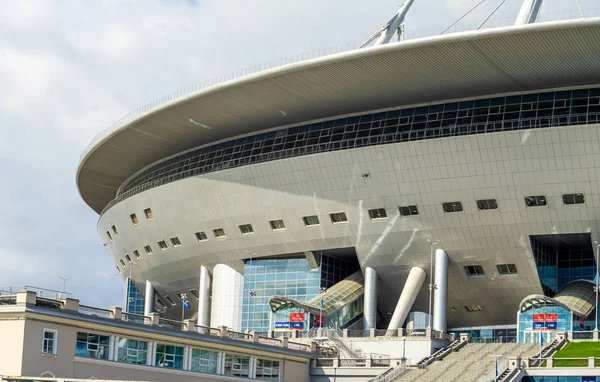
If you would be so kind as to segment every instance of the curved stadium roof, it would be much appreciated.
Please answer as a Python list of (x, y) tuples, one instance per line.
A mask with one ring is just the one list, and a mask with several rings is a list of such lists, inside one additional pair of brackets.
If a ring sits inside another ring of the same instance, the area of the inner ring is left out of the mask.
[(151, 163), (188, 149), (234, 136), (275, 127), (296, 124), (312, 120), (379, 109), (485, 95), (600, 83), (600, 18), (574, 20), (524, 25), (445, 35), (395, 43), (338, 54), (280, 67), (213, 86), (152, 109), (123, 125), (110, 131), (91, 145), (82, 156), (77, 173), (77, 184), (84, 201), (98, 213), (116, 196), (117, 189), (129, 177)]

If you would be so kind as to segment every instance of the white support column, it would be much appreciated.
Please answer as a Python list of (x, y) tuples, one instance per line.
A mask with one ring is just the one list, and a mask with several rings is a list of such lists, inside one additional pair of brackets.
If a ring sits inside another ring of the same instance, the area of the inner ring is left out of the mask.
[(154, 312), (154, 299), (155, 293), (154, 288), (152, 284), (149, 280), (146, 280), (145, 288), (144, 303), (144, 315), (149, 317), (150, 313)]
[(199, 287), (198, 310), (198, 319), (197, 321), (198, 325), (210, 326), (210, 290), (211, 278), (210, 274), (205, 266), (201, 266), (200, 269), (199, 283)]
[(235, 331), (241, 331), (244, 276), (235, 270), (228, 266), (223, 264), (217, 264), (213, 270), (213, 282), (210, 326), (214, 327), (225, 326)]
[(364, 278), (365, 282), (364, 287), (364, 299), (363, 312), (364, 316), (363, 325), (363, 330), (376, 329), (377, 309), (377, 272), (372, 268), (366, 266), (364, 273)]
[(387, 44), (392, 38), (404, 20), (414, 0), (406, 0), (401, 6), (399, 10), (396, 15), (392, 18), (385, 29), (381, 33), (374, 45), (376, 46), (378, 45)]
[(426, 277), (426, 272), (421, 268), (417, 267), (413, 267), (410, 271), (407, 279), (388, 327), (389, 330), (399, 329), (406, 319), (422, 285)]
[(153, 341), (149, 341), (147, 345), (147, 356), (146, 365), (148, 366), (152, 366), (153, 360), (153, 353), (154, 343)]
[(114, 335), (111, 335), (109, 339), (109, 352), (108, 359), (112, 361), (116, 360), (115, 359), (115, 356), (116, 340)]
[(182, 367), (183, 370), (189, 370), (189, 366), (188, 359), (190, 351), (190, 347), (188, 346), (184, 346), (183, 358)]
[(445, 332), (447, 328), (447, 315), (448, 293), (448, 257), (446, 252), (442, 249), (437, 249), (435, 253), (435, 282), (436, 288), (434, 292), (433, 329), (438, 331)]
[(543, 0), (524, 0), (516, 19), (515, 25), (522, 25), (531, 23), (535, 23), (539, 15), (542, 6)]

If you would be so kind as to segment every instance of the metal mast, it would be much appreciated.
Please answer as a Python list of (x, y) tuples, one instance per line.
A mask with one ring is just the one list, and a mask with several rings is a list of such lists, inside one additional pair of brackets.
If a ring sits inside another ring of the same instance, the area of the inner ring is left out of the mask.
[(517, 16), (516, 20), (515, 25), (522, 25), (531, 23), (535, 23), (539, 15), (542, 6), (543, 0), (524, 0), (521, 8)]
[(405, 0), (394, 17), (375, 33), (366, 43), (361, 46), (361, 48), (368, 46), (371, 42), (375, 41), (374, 46), (381, 45), (389, 43), (396, 32), (400, 33), (400, 27), (414, 0)]

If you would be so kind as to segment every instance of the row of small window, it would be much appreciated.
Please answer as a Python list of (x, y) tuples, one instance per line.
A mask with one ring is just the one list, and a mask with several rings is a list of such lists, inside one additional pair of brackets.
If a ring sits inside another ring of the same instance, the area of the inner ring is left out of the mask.
[[(585, 203), (585, 197), (583, 193), (575, 193), (573, 194), (566, 194), (562, 195), (563, 203), (567, 205), (581, 204)], [(547, 200), (544, 195), (537, 195), (535, 196), (526, 196), (524, 199), (527, 207), (532, 207), (547, 206)], [(477, 206), (479, 210), (489, 210), (498, 209), (498, 204), (496, 199), (484, 199), (480, 200), (477, 200)], [(443, 210), (447, 213), (458, 212), (463, 211), (463, 207), (461, 202), (457, 201), (458, 202), (450, 202), (442, 203)]]
[[(149, 342), (124, 338), (118, 338), (114, 355), (111, 360), (110, 352), (111, 346), (110, 336), (100, 334), (84, 332), (78, 332), (76, 342), (76, 356), (80, 357), (114, 361), (124, 363), (185, 370), (204, 373), (246, 378), (254, 378), (265, 381), (279, 381), (280, 361), (256, 358), (247, 355), (233, 354), (189, 347), (186, 353), (184, 346), (180, 346), (157, 343), (153, 351)], [(42, 353), (56, 355), (57, 349), (58, 331), (44, 328), (42, 342)], [(184, 359), (187, 353), (188, 359)]]
[[(496, 266), (497, 270), (500, 275), (513, 275), (518, 274), (517, 269), (515, 264), (497, 264)], [(469, 265), (464, 267), (466, 272), (469, 277), (474, 276), (481, 276), (485, 275), (482, 265)]]
[[(119, 236), (119, 232), (116, 226), (117, 225), (112, 225), (111, 229), (112, 231), (112, 235), (110, 230), (107, 230), (106, 233), (109, 240), (112, 241), (113, 239), (113, 234), (115, 238), (116, 237)], [(154, 215), (151, 209), (147, 207), (144, 211), (145, 216), (148, 221), (154, 220)], [(139, 225), (139, 219), (138, 219), (136, 214), (134, 213), (130, 215), (131, 223), (135, 226)]]

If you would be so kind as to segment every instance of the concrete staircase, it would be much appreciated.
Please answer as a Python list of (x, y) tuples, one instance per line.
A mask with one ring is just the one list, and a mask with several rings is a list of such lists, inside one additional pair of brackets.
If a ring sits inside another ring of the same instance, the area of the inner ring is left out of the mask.
[(500, 360), (515, 356), (528, 357), (537, 353), (540, 345), (532, 344), (504, 343), (493, 343), (491, 344), (468, 344), (458, 351), (451, 353), (441, 360), (435, 361), (424, 369), (410, 369), (398, 376), (394, 381), (399, 382), (410, 382), (414, 381), (425, 382), (451, 382), (476, 381), (494, 372), (496, 359)]

